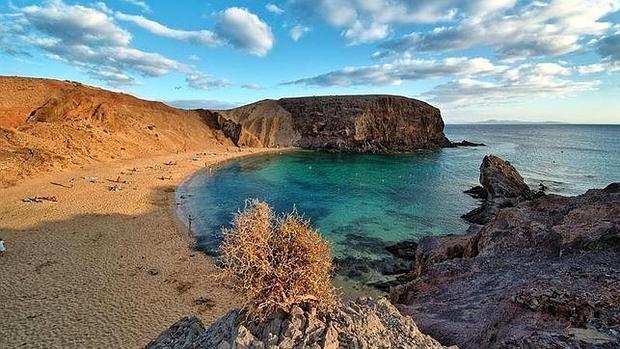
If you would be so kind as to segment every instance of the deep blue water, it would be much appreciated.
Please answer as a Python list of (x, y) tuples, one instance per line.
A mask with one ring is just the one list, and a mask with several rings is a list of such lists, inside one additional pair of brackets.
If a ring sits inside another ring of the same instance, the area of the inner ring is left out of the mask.
[[(486, 147), (444, 149), (395, 155), (353, 154), (301, 151), (243, 158), (227, 162), (211, 173), (204, 172), (191, 179), (179, 190), (177, 196), (182, 203), (183, 215), (192, 214), (194, 231), (201, 246), (210, 251), (217, 247), (220, 229), (231, 221), (233, 213), (242, 208), (246, 199), (257, 198), (269, 202), (278, 212), (289, 211), (294, 207), (308, 218), (332, 242), (336, 256), (359, 256), (372, 257), (377, 253), (376, 242), (393, 242), (425, 236), (464, 232), (468, 225), (459, 216), (477, 206), (477, 201), (461, 192), (478, 183), (479, 167), (484, 154), (492, 153), (510, 161), (534, 189), (542, 182), (554, 193), (576, 195), (590, 188), (603, 187), (613, 181), (620, 181), (620, 126), (562, 125), (447, 125), (445, 133), (453, 141), (466, 140), (485, 143)], [(189, 197), (181, 201), (181, 195)]]

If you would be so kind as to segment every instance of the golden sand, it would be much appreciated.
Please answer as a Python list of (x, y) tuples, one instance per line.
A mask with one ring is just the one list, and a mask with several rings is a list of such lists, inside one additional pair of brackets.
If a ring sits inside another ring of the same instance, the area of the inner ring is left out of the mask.
[[(184, 178), (201, 169), (235, 157), (274, 150), (256, 149), (229, 152), (224, 148), (212, 148), (204, 151), (102, 163), (64, 172), (48, 174), (24, 181), (16, 186), (0, 190), (0, 237), (6, 241), (7, 252), (0, 260), (0, 348), (22, 347), (69, 348), (99, 347), (122, 348), (141, 347), (183, 315), (197, 315), (206, 325), (240, 303), (234, 293), (214, 278), (215, 266), (210, 258), (191, 249), (192, 240), (186, 228), (181, 225), (175, 215), (174, 189)], [(24, 197), (55, 197), (58, 201), (24, 202)]]

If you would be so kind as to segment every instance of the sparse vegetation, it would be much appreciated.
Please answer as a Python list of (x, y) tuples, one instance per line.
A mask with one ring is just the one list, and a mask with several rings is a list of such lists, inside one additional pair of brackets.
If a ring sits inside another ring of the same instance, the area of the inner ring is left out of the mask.
[(250, 314), (256, 317), (266, 316), (279, 310), (288, 311), (294, 305), (314, 308), (323, 312), (336, 301), (335, 291), (331, 283), (333, 269), (330, 244), (311, 227), (309, 221), (302, 218), (295, 211), (281, 216), (276, 216), (267, 204), (257, 200), (247, 201), (244, 211), (237, 214), (234, 219), (232, 228), (223, 231), (224, 237), (221, 248), (223, 268), (225, 274), (233, 280), (235, 287), (247, 297), (247, 307)]

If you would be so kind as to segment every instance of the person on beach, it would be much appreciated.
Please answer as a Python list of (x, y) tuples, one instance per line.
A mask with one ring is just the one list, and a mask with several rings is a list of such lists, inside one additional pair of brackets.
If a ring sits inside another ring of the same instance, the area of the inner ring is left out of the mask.
[(6, 250), (5, 243), (4, 245), (4, 240), (0, 238), (0, 257), (3, 256)]

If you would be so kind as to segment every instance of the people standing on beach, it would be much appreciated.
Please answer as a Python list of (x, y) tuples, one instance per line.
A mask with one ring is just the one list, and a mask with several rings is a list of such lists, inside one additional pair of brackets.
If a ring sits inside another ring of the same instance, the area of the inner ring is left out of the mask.
[(3, 239), (0, 238), (0, 257), (3, 256), (6, 250), (5, 244)]

